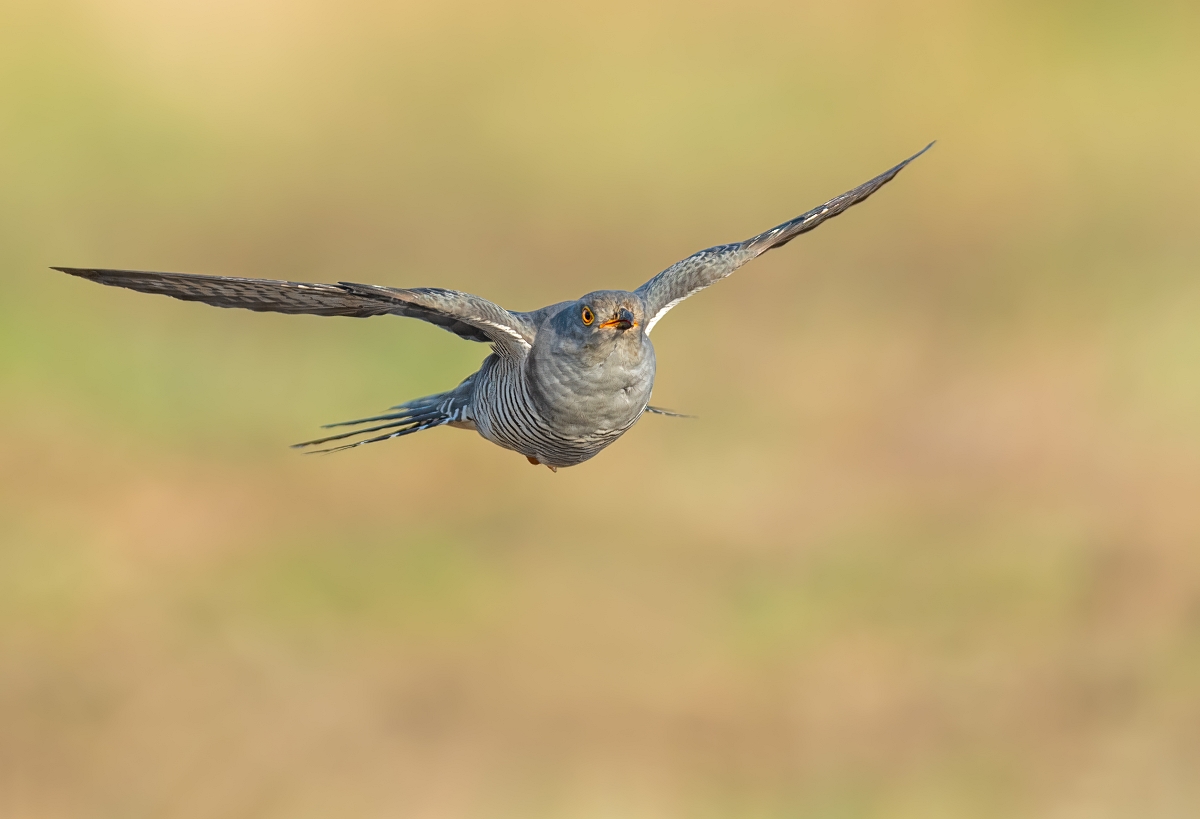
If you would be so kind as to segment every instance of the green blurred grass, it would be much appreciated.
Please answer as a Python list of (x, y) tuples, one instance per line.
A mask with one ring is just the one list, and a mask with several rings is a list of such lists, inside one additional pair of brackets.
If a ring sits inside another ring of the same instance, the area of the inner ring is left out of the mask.
[[(685, 817), (1187, 816), (1197, 811), (1200, 656), (1200, 379), (1196, 374), (1200, 197), (1198, 12), (1187, 4), (958, 2), (802, 4), (418, 4), (15, 0), (0, 8), (0, 520), (0, 816), (410, 816)], [(460, 431), (443, 430), (333, 458), (301, 458), (285, 448), (317, 427), (455, 384), (486, 352), (415, 321), (348, 321), (226, 312), (90, 286), (45, 269), (70, 264), (463, 288), (522, 310), (605, 286), (630, 287), (694, 249), (751, 235), (868, 178), (936, 137), (940, 145), (869, 203), (686, 304), (654, 333), (660, 366), (655, 402), (702, 416), (697, 422), (649, 418), (593, 463), (553, 475)]]

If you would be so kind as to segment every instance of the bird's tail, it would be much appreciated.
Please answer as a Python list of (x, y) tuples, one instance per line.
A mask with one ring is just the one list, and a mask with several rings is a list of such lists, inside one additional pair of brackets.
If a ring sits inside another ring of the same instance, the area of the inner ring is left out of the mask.
[(325, 444), (384, 431), (382, 434), (327, 448), (308, 450), (307, 454), (336, 452), (363, 445), (378, 442), (447, 424), (468, 421), (467, 412), (470, 395), (470, 378), (456, 389), (412, 400), (391, 408), (388, 412), (374, 416), (355, 420), (324, 425), (324, 429), (352, 426), (360, 428), (292, 445), (297, 449)]

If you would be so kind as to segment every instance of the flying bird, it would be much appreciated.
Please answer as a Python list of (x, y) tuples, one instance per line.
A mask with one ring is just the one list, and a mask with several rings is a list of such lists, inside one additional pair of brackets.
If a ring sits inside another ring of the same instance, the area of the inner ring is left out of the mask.
[(397, 288), (344, 282), (328, 284), (157, 272), (58, 267), (53, 269), (103, 284), (217, 306), (263, 312), (358, 317), (397, 315), (425, 320), (470, 341), (491, 343), (492, 353), (455, 389), (405, 402), (380, 415), (325, 426), (352, 428), (294, 446), (326, 453), (378, 442), (445, 425), (475, 430), (485, 439), (554, 470), (586, 462), (629, 430), (645, 412), (675, 414), (649, 405), (657, 363), (649, 334), (672, 308), (767, 251), (781, 246), (870, 197), (930, 146), (869, 181), (793, 219), (745, 241), (708, 248), (675, 263), (633, 291), (603, 290), (528, 312), (509, 311), (479, 296), (441, 288)]

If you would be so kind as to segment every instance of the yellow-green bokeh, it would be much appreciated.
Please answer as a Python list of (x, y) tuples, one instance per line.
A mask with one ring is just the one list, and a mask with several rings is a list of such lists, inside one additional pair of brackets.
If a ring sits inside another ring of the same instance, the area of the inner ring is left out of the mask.
[[(973, 2), (508, 3), (264, 0), (5, 0), (0, 9), (0, 817), (80, 817), (1177, 817), (1200, 813), (1200, 118), (1200, 13), (1193, 3)], [(328, 423), (455, 385), (486, 352), (428, 325), (396, 319), (354, 321), (222, 311), (95, 286), (46, 270), (54, 264), (463, 288), (518, 310), (640, 281), (695, 249), (755, 234), (873, 176), (936, 138), (940, 144), (868, 203), (681, 306), (654, 332), (660, 370), (654, 401), (701, 419), (648, 418), (591, 463), (553, 475), (459, 430), (441, 430), (332, 457), (303, 458), (285, 447)]]

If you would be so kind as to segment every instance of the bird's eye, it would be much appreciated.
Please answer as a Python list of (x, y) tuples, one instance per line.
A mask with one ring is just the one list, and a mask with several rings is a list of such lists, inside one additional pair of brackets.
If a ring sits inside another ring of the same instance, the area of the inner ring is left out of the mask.
[(593, 323), (595, 318), (594, 314), (590, 308), (585, 305), (582, 309), (581, 318), (584, 325), (589, 326)]

